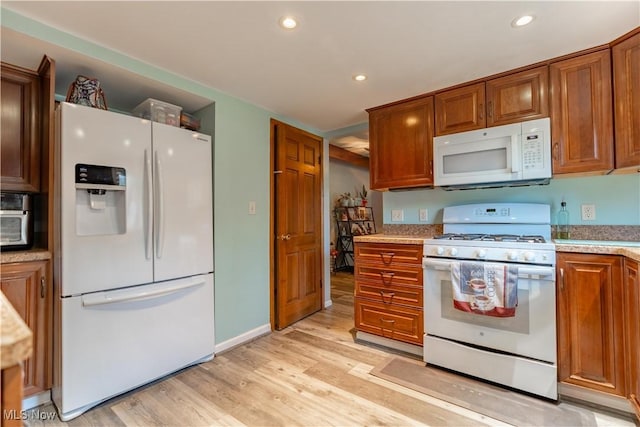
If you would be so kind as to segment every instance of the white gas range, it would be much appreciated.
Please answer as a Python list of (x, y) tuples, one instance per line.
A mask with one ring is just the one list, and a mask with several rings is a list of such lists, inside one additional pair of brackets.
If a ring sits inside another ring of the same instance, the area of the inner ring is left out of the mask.
[(557, 399), (555, 247), (551, 242), (550, 206), (541, 204), (498, 203), (455, 206), (444, 208), (444, 234), (425, 241), (423, 262), (424, 274), (424, 359), (427, 363), (443, 367), (552, 399)]

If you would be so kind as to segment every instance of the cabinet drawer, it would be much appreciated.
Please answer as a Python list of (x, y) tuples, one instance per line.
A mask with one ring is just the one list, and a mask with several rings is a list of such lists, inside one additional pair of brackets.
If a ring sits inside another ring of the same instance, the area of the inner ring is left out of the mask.
[(355, 303), (355, 325), (357, 330), (421, 346), (423, 345), (423, 311), (420, 309), (391, 305), (384, 304), (356, 298)]
[(372, 264), (360, 262), (356, 259), (355, 268), (355, 280), (358, 282), (363, 280), (371, 282), (385, 288), (399, 284), (406, 284), (416, 286), (422, 286), (423, 271), (421, 267), (417, 267), (409, 265), (397, 265), (391, 268), (377, 263)]
[(401, 244), (385, 244), (357, 243), (355, 246), (355, 256), (358, 261), (371, 262), (376, 262), (388, 267), (393, 266), (398, 263), (419, 265), (421, 269), (423, 250), (423, 245)]
[(385, 286), (378, 283), (366, 281), (356, 281), (355, 286), (355, 296), (365, 298), (388, 305), (394, 304), (398, 304), (410, 306), (418, 308), (423, 308), (423, 287), (396, 284), (389, 286)]

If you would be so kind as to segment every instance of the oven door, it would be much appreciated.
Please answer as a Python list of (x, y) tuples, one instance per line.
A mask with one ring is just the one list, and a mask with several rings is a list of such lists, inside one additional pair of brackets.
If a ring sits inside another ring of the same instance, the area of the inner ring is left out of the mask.
[(500, 352), (508, 353), (556, 364), (556, 312), (555, 269), (551, 266), (516, 265), (518, 269), (517, 291), (518, 303), (514, 317), (495, 317), (461, 311), (454, 308), (451, 275), (451, 260), (432, 258), (425, 258), (423, 262), (424, 272), (424, 310), (425, 334)]

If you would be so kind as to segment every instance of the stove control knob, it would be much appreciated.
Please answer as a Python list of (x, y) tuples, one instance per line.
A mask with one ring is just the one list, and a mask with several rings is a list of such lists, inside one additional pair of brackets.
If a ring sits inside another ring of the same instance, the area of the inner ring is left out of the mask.
[(515, 251), (509, 251), (507, 254), (508, 259), (511, 260), (517, 260), (518, 258), (518, 253)]
[(487, 251), (484, 249), (480, 249), (477, 254), (478, 258), (485, 258), (487, 255)]
[(534, 253), (532, 252), (525, 252), (524, 257), (525, 260), (528, 261), (535, 261), (536, 257)]
[(437, 247), (436, 250), (437, 255), (443, 255), (444, 253), (444, 248), (442, 247)]
[(458, 252), (459, 251), (455, 248), (451, 248), (449, 251), (449, 254), (452, 256), (456, 256)]

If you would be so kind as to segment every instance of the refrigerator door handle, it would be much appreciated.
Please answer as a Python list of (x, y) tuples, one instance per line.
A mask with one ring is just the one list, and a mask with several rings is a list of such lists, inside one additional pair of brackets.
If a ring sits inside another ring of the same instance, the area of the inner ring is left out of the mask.
[(152, 250), (153, 220), (152, 212), (153, 210), (152, 185), (152, 167), (151, 158), (148, 150), (145, 149), (144, 157), (145, 165), (146, 188), (145, 189), (147, 197), (147, 202), (146, 206), (147, 212), (146, 219), (147, 223), (146, 225), (145, 248), (145, 255), (147, 260), (151, 260), (153, 249)]
[(151, 285), (152, 289), (149, 289), (149, 286), (143, 286), (143, 289), (134, 288), (128, 289), (94, 293), (81, 296), (82, 304), (85, 307), (137, 301), (152, 299), (171, 294), (187, 289), (203, 285), (206, 283), (202, 278), (191, 278), (190, 280), (179, 283), (174, 283)]
[(156, 212), (156, 257), (161, 260), (162, 257), (163, 248), (164, 242), (164, 211), (163, 188), (162, 165), (157, 149), (155, 152), (155, 175), (156, 181), (155, 190)]

